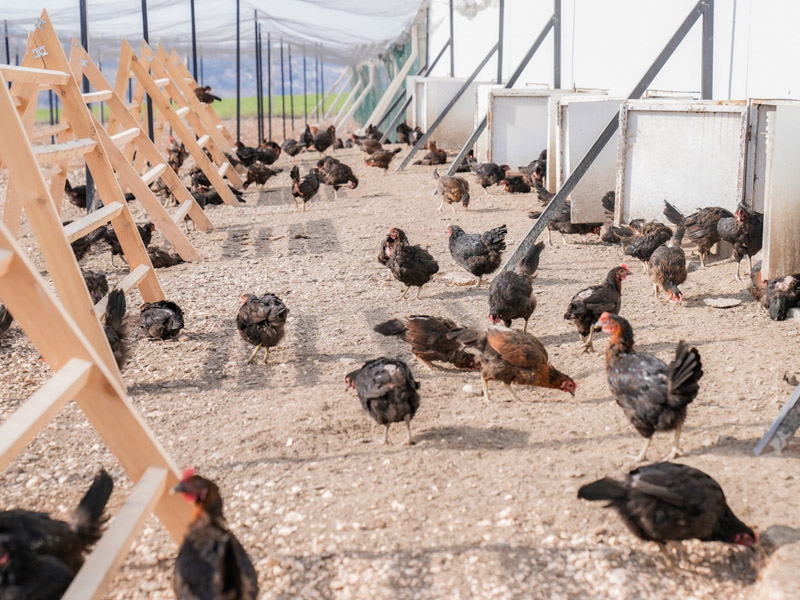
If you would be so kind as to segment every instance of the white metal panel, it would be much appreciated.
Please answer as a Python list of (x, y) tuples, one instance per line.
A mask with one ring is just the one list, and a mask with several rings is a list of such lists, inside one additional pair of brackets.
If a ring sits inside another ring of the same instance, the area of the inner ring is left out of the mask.
[(762, 262), (762, 273), (765, 280), (800, 273), (800, 197), (800, 159), (797, 142), (800, 137), (800, 106), (778, 105), (767, 116), (765, 191), (765, 213), (764, 248)]
[(616, 218), (624, 223), (636, 218), (664, 220), (663, 213), (664, 200), (668, 200), (687, 215), (704, 206), (720, 206), (734, 211), (743, 194), (747, 129), (747, 105), (743, 102), (720, 102), (710, 101), (687, 103), (641, 100), (626, 102), (622, 105), (618, 140), (617, 203)]
[(490, 93), (488, 126), (489, 136), (489, 146), (488, 159), (498, 164), (507, 164), (513, 169), (526, 164), (538, 157), (542, 149), (548, 148), (549, 96), (541, 93), (528, 93), (517, 90), (495, 90)]
[[(619, 110), (624, 99), (603, 97), (570, 97), (561, 98), (558, 102), (556, 121), (557, 141), (555, 153), (557, 188), (560, 188), (612, 118)], [(602, 222), (606, 217), (601, 201), (604, 194), (616, 188), (617, 156), (616, 139), (612, 139), (601, 152), (569, 197), (571, 205), (571, 222), (576, 223)]]
[[(503, 88), (501, 84), (479, 84), (476, 89), (475, 94), (475, 116), (474, 125), (476, 128), (485, 115), (487, 115), (489, 107), (489, 99), (491, 90)], [(480, 162), (489, 162), (489, 128), (487, 127), (481, 135), (477, 139), (474, 147), (476, 159)]]

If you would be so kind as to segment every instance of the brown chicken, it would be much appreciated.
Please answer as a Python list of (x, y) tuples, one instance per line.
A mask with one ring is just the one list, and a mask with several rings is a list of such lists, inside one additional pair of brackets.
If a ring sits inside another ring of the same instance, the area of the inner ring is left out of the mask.
[(509, 171), (509, 165), (499, 165), (489, 162), (487, 163), (470, 163), (471, 170), (476, 176), (480, 185), (483, 189), (486, 196), (489, 194), (487, 188), (493, 185), (504, 185), (504, 181)]
[(383, 169), (384, 173), (385, 174), (391, 163), (395, 155), (401, 151), (400, 147), (393, 150), (380, 150), (365, 158), (365, 165)]
[(648, 262), (648, 268), (654, 284), (654, 296), (659, 297), (659, 291), (663, 290), (667, 295), (670, 301), (682, 303), (682, 293), (678, 286), (686, 280), (687, 273), (685, 253), (681, 246), (685, 230), (683, 215), (669, 203), (665, 202), (666, 207), (664, 212), (668, 219), (677, 225), (673, 235), (669, 241), (656, 249)]
[(606, 367), (609, 387), (617, 402), (639, 434), (646, 438), (643, 448), (636, 458), (636, 463), (644, 460), (653, 435), (657, 431), (676, 431), (672, 450), (665, 460), (670, 460), (681, 454), (679, 445), (682, 426), (685, 420), (688, 406), (695, 398), (699, 390), (699, 380), (703, 374), (699, 352), (682, 341), (678, 344), (674, 360), (668, 365), (656, 357), (633, 351), (634, 337), (632, 329), (628, 321), (616, 314), (603, 313), (598, 322), (604, 332), (611, 335), (606, 350)]
[(334, 199), (338, 198), (338, 189), (346, 185), (351, 189), (357, 188), (359, 181), (355, 175), (351, 167), (332, 157), (327, 157), (316, 163), (320, 173), (321, 182), (332, 187), (334, 194)]
[(471, 329), (456, 329), (447, 335), (467, 346), (474, 347), (478, 350), (481, 369), (481, 378), (485, 400), (489, 400), (488, 380), (500, 380), (516, 400), (521, 400), (511, 386), (511, 383), (562, 390), (574, 396), (577, 386), (573, 379), (562, 373), (549, 364), (547, 352), (543, 344), (535, 337), (530, 334), (498, 326), (494, 326), (483, 332)]
[(172, 168), (175, 173), (177, 173), (188, 155), (188, 153), (183, 143), (178, 143), (173, 136), (169, 136), (169, 145), (167, 149), (168, 159), (168, 165)]
[(13, 322), (13, 318), (10, 312), (1, 302), (0, 304), (0, 336), (4, 334), (9, 329)]
[(174, 253), (171, 253), (157, 246), (149, 246), (147, 250), (153, 267), (158, 269), (165, 268), (169, 268), (185, 262), (180, 256)]
[(595, 330), (595, 326), (602, 314), (608, 312), (619, 313), (621, 306), (621, 293), (622, 283), (631, 273), (626, 264), (613, 268), (608, 272), (605, 282), (599, 285), (591, 286), (577, 293), (571, 300), (564, 318), (571, 321), (575, 324), (581, 338), (584, 352), (593, 351), (592, 340)]
[(261, 347), (266, 347), (263, 362), (267, 362), (270, 347), (276, 346), (282, 339), (285, 333), (285, 325), (289, 310), (286, 306), (275, 294), (267, 293), (262, 296), (247, 293), (239, 297), (242, 303), (236, 318), (236, 326), (242, 338), (249, 343), (257, 345), (246, 364), (252, 363)]
[(374, 153), (383, 149), (382, 144), (376, 139), (359, 139), (352, 133), (351, 138), (355, 144), (360, 146), (362, 150), (365, 154), (370, 155), (374, 154)]
[(211, 94), (212, 86), (201, 86), (203, 87), (198, 87), (193, 90), (195, 95), (201, 102), (209, 104), (213, 103), (215, 101), (221, 101), (221, 98), (215, 95)]
[(182, 494), (194, 507), (191, 523), (182, 543), (175, 564), (173, 588), (177, 598), (188, 600), (221, 600), (225, 599), (254, 600), (258, 599), (258, 587), (257, 574), (244, 548), (228, 527), (223, 514), (223, 503), (218, 486), (209, 480), (195, 474), (194, 469), (188, 469), (173, 490)]
[(441, 211), (444, 203), (447, 203), (455, 214), (455, 209), (452, 204), (462, 204), (467, 211), (470, 201), (469, 184), (464, 178), (457, 176), (440, 176), (436, 168), (433, 172), (434, 178), (438, 180), (437, 191), (441, 198), (440, 204), (437, 210)]
[(284, 171), (280, 168), (272, 170), (269, 166), (257, 161), (248, 167), (246, 180), (243, 184), (243, 189), (247, 189), (253, 182), (263, 187), (269, 179)]
[(519, 318), (525, 319), (523, 331), (527, 331), (528, 322), (537, 305), (532, 289), (532, 281), (538, 268), (540, 256), (544, 248), (544, 242), (539, 242), (532, 247), (527, 256), (520, 261), (514, 271), (504, 270), (492, 280), (489, 291), (490, 321), (494, 324), (503, 323), (506, 327), (510, 327), (513, 320)]
[(397, 140), (395, 141), (399, 144), (405, 144), (412, 145), (411, 138), (412, 129), (406, 122), (402, 122), (396, 126)]
[(721, 218), (717, 223), (717, 231), (722, 241), (732, 244), (733, 248), (733, 257), (737, 264), (736, 278), (741, 280), (740, 271), (740, 264), (743, 257), (747, 256), (751, 271), (753, 267), (752, 257), (762, 249), (763, 241), (763, 214), (748, 210), (745, 204), (740, 203), (733, 218)]
[(439, 271), (439, 265), (429, 252), (416, 245), (411, 245), (403, 231), (393, 227), (388, 234), (389, 240), (385, 242), (385, 252), (388, 257), (386, 265), (390, 270), (395, 278), (406, 286), (400, 298), (405, 298), (411, 286), (418, 287), (416, 298), (420, 297), (421, 287), (430, 281), (435, 273)]
[(293, 157), (297, 156), (305, 147), (302, 143), (294, 139), (287, 139), (282, 142), (281, 147), (282, 151), (286, 153), (288, 156)]
[(432, 361), (450, 363), (461, 369), (477, 369), (478, 365), (475, 355), (465, 352), (461, 343), (447, 337), (448, 333), (459, 328), (452, 320), (446, 318), (423, 315), (413, 315), (404, 319), (393, 319), (376, 325), (372, 330), (384, 336), (397, 336), (411, 346), (411, 351), (415, 357), (428, 367), (433, 368)]
[(316, 134), (313, 139), (312, 145), (318, 152), (322, 154), (330, 147), (334, 144), (336, 138), (335, 133), (336, 129), (332, 124), (327, 129)]
[(636, 227), (613, 227), (612, 230), (625, 246), (625, 254), (638, 259), (642, 262), (644, 272), (648, 271), (648, 263), (655, 250), (670, 240), (673, 235), (672, 229), (658, 221), (635, 223)]
[(435, 141), (429, 141), (427, 149), (430, 151), (420, 160), (415, 161), (413, 165), (434, 165), (445, 164), (447, 160), (447, 155), (446, 151), (438, 149), (437, 145)]
[(711, 207), (703, 208), (690, 215), (684, 216), (677, 208), (666, 202), (668, 208), (663, 212), (668, 220), (675, 225), (682, 225), (688, 238), (695, 243), (700, 257), (701, 267), (705, 269), (708, 255), (712, 246), (721, 240), (717, 228), (718, 221), (723, 218), (730, 218), (734, 216), (730, 211), (719, 207)]
[(299, 207), (298, 198), (302, 199), (304, 213), (306, 209), (306, 203), (314, 197), (318, 192), (320, 183), (319, 170), (315, 168), (310, 169), (308, 173), (301, 179), (299, 173), (299, 169), (296, 164), (290, 171), (290, 176), (293, 184), (291, 193), (297, 209)]
[(523, 176), (508, 176), (500, 181), (500, 185), (504, 188), (507, 193), (531, 193), (531, 187), (527, 182)]
[(81, 269), (82, 274), (93, 303), (96, 304), (107, 294), (109, 289), (107, 277), (103, 271), (94, 271), (87, 269)]
[[(591, 234), (599, 235), (603, 224), (601, 223), (571, 223), (571, 206), (569, 201), (565, 201), (557, 210), (548, 223), (547, 228), (548, 244), (552, 246), (551, 231), (555, 231), (560, 232), (564, 245), (569, 245), (565, 236), (568, 234), (582, 235)], [(536, 219), (541, 215), (541, 211), (533, 211), (529, 213), (529, 218)]]
[(705, 473), (686, 465), (662, 462), (640, 467), (631, 471), (624, 481), (605, 478), (583, 486), (578, 491), (579, 498), (591, 501), (607, 501), (606, 507), (614, 507), (629, 530), (640, 539), (657, 543), (669, 566), (674, 566), (673, 559), (666, 547), (667, 542), (678, 543), (678, 557), (683, 553), (679, 541), (689, 539), (733, 543), (748, 547), (757, 542), (758, 538), (754, 531), (737, 518), (728, 505), (724, 494), (718, 483)]

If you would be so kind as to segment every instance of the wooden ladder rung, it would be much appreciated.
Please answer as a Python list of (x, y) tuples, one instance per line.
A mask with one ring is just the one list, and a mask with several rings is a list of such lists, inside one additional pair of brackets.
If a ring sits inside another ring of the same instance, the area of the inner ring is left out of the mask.
[(146, 172), (141, 177), (144, 183), (148, 186), (165, 172), (167, 167), (166, 163), (159, 163)]
[(171, 79), (169, 78), (158, 78), (160, 79), (155, 79), (154, 82), (157, 86), (161, 87), (166, 85), (170, 83)]
[(14, 253), (10, 251), (4, 249), (0, 249), (0, 277), (4, 276), (8, 270), (14, 257)]
[(64, 232), (70, 243), (105, 224), (115, 217), (120, 214), (124, 207), (122, 203), (118, 202), (112, 202), (107, 205), (72, 222), (64, 227)]
[(87, 104), (92, 103), (99, 102), (107, 100), (111, 98), (113, 94), (113, 90), (98, 90), (100, 91), (84, 93), (83, 92), (82, 97)]
[(122, 563), (131, 545), (158, 502), (164, 495), (168, 472), (166, 468), (149, 467), (138, 481), (131, 494), (72, 582), (61, 600), (91, 600), (102, 597), (105, 588), (109, 583)]
[(172, 216), (172, 218), (175, 223), (181, 223), (185, 218), (193, 206), (194, 202), (192, 199), (187, 199), (181, 204), (179, 208)]
[(30, 140), (36, 140), (52, 136), (71, 129), (71, 125), (65, 121), (56, 124), (39, 127), (34, 129)]
[(34, 146), (33, 151), (39, 163), (54, 162), (73, 158), (84, 154), (96, 148), (97, 142), (90, 138), (82, 138), (66, 142), (40, 146)]
[(193, 82), (193, 78), (191, 77), (184, 77), (184, 81), (188, 83), (189, 83)]
[(182, 117), (187, 114), (190, 110), (190, 106), (185, 106), (176, 110), (176, 114), (180, 117)]
[(54, 166), (42, 169), (41, 172), (44, 179), (48, 180), (54, 176), (58, 175), (62, 173), (64, 169), (64, 167), (60, 165), (54, 165)]
[(18, 66), (4, 65), (0, 65), (0, 71), (6, 81), (15, 82), (36, 84), (48, 86), (57, 85), (63, 85), (69, 82), (72, 75), (63, 71), (33, 68)]
[(223, 124), (219, 124), (215, 126), (217, 127), (216, 128), (221, 131), (224, 129), (224, 125)]
[(211, 137), (207, 134), (202, 135), (199, 139), (198, 137), (197, 144), (202, 148), (204, 148), (209, 141)]
[(230, 163), (226, 161), (226, 162), (222, 163), (218, 170), (218, 174), (221, 176), (225, 176), (225, 175), (230, 167)]
[[(121, 280), (114, 289), (121, 289), (126, 296), (129, 291), (139, 284), (150, 272), (150, 266), (144, 264), (140, 264)], [(94, 310), (98, 317), (105, 313), (108, 300), (108, 295), (106, 295), (95, 305)]]
[(87, 383), (93, 364), (89, 361), (73, 358), (58, 370), (54, 376), (24, 402), (0, 427), (0, 469), (5, 469), (12, 460), (24, 448), (67, 402), (74, 398)]
[(113, 142), (119, 147), (125, 146), (130, 142), (138, 137), (142, 131), (139, 127), (135, 127), (120, 132), (116, 134), (110, 136)]

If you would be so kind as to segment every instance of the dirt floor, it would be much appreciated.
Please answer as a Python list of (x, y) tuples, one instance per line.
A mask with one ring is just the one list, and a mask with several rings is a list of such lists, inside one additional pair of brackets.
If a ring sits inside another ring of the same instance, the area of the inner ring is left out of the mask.
[[(177, 341), (152, 342), (135, 325), (138, 291), (129, 297), (132, 358), (122, 372), (133, 403), (179, 466), (193, 466), (221, 486), (228, 521), (257, 566), (263, 598), (411, 599), (612, 598), (749, 598), (757, 577), (747, 550), (717, 543), (690, 542), (691, 571), (668, 571), (656, 546), (633, 538), (613, 511), (576, 499), (578, 486), (606, 475), (623, 477), (643, 442), (609, 394), (604, 363), (605, 334), (596, 338), (596, 354), (579, 354), (577, 331), (562, 317), (572, 295), (588, 285), (602, 282), (608, 270), (622, 261), (620, 248), (601, 245), (595, 237), (573, 237), (565, 247), (556, 235), (544, 252), (534, 290), (539, 303), (529, 329), (545, 343), (553, 364), (578, 382), (576, 398), (551, 390), (521, 389), (518, 403), (498, 384), (492, 385), (493, 402), (462, 390), (466, 383), (480, 389), (478, 373), (423, 367), (400, 341), (373, 333), (372, 325), (394, 316), (425, 314), (448, 316), (465, 325), (488, 326), (488, 289), (453, 285), (447, 275), (462, 273), (448, 253), (446, 227), (453, 222), (474, 233), (507, 223), (512, 250), (532, 224), (526, 213), (540, 205), (529, 195), (509, 195), (495, 188), (487, 198), (469, 175), (474, 197), (469, 211), (438, 211), (431, 166), (385, 174), (365, 166), (358, 150), (334, 152), (354, 168), (361, 181), (356, 190), (343, 190), (335, 201), (329, 188), (297, 212), (289, 192), (288, 158), (278, 161), (285, 171), (262, 190), (250, 188), (245, 206), (208, 208), (215, 232), (189, 232), (205, 260), (158, 271), (165, 294), (185, 309), (186, 330)], [(800, 440), (778, 457), (753, 458), (752, 449), (793, 390), (784, 378), (800, 372), (798, 321), (772, 322), (734, 275), (734, 264), (722, 261), (702, 271), (693, 256), (682, 307), (653, 299), (651, 282), (635, 260), (623, 290), (622, 313), (634, 326), (638, 349), (669, 361), (680, 338), (700, 348), (705, 375), (684, 427), (682, 462), (711, 474), (721, 485), (736, 515), (761, 532), (774, 525), (797, 525)], [(101, 465), (116, 479), (110, 514), (124, 502), (130, 482), (78, 409), (70, 404), (0, 476), (0, 506), (33, 508), (67, 516)], [(381, 354), (406, 359), (421, 384), (421, 407), (413, 423), (418, 444), (406, 448), (402, 426), (394, 426), (387, 448), (373, 444), (383, 431), (362, 412), (355, 394), (344, 390), (343, 375)], [(172, 568), (178, 547), (152, 517), (110, 587), (107, 598), (171, 598)], [(271, 353), (268, 364), (244, 364), (252, 349), (238, 335), (234, 322), (242, 292), (275, 292), (290, 309), (285, 340)], [(402, 288), (376, 260), (380, 240), (393, 225), (434, 254), (442, 269), (417, 300), (398, 301)], [(51, 373), (16, 324), (0, 343), (0, 421), (14, 411)], [(111, 268), (109, 252), (99, 247), (81, 266), (106, 271), (112, 284), (125, 276), (125, 267)], [(740, 298), (743, 304), (725, 311), (708, 307), (702, 299), (720, 296)], [(655, 460), (669, 452), (672, 434), (657, 434), (648, 456)], [(44, 271), (30, 235), (21, 243)], [(303, 173), (316, 155), (300, 155)], [(79, 214), (67, 203), (64, 217)], [(153, 243), (167, 246), (159, 232)]]

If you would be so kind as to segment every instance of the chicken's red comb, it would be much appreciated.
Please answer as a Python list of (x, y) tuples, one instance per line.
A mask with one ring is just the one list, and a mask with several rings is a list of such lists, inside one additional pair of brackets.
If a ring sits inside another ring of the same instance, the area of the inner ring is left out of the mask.
[(190, 467), (190, 468), (185, 469), (182, 476), (182, 481), (185, 481), (195, 475), (196, 472), (194, 467)]
[(624, 263), (623, 263), (619, 266), (622, 268), (627, 269), (625, 270), (630, 270), (628, 266)]

